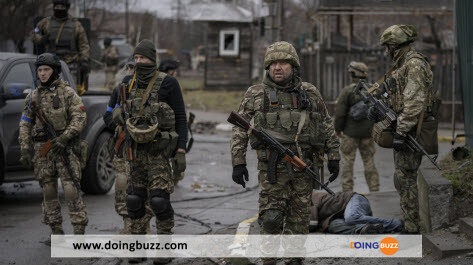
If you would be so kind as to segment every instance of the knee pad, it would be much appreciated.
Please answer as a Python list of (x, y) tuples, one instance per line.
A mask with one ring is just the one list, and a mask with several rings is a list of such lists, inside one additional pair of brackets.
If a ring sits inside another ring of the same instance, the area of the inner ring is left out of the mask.
[(271, 210), (266, 210), (263, 214), (261, 219), (261, 223), (264, 230), (266, 232), (270, 234), (275, 234), (280, 232), (282, 227), (283, 221), (283, 216), (282, 212), (278, 210), (274, 210), (270, 209)]
[(140, 188), (134, 187), (133, 191), (131, 190), (131, 186), (127, 188), (126, 207), (127, 205), (128, 214), (131, 219), (137, 219), (141, 218), (145, 215), (146, 211), (145, 204), (147, 197), (147, 192), (146, 188)]
[(170, 194), (163, 190), (157, 189), (159, 190), (151, 190), (150, 193), (151, 200), (150, 201), (150, 205), (158, 220), (163, 220), (168, 219), (173, 216), (174, 212), (172, 206), (170, 202)]

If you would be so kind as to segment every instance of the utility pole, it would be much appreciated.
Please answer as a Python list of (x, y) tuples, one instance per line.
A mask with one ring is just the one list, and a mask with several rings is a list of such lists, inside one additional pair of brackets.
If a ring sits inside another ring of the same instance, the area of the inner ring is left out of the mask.
[(265, 0), (265, 2), (268, 7), (268, 15), (265, 19), (265, 25), (269, 25), (264, 28), (270, 32), (267, 36), (269, 42), (272, 43), (279, 41), (283, 39), (283, 23), (284, 15), (283, 4), (283, 0)]

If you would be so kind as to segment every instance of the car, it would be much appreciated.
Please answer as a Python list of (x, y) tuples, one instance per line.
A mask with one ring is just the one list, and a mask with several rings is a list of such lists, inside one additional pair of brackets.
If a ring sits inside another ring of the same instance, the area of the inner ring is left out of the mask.
[[(26, 95), (38, 84), (35, 67), (36, 55), (0, 52), (0, 178), (0, 185), (4, 182), (16, 182), (32, 180), (31, 174), (20, 174), (20, 171), (30, 170), (19, 163), (20, 154), (20, 147), (18, 139), (20, 119)], [(110, 190), (114, 182), (114, 174), (112, 162), (113, 158), (108, 148), (107, 142), (113, 133), (105, 125), (102, 117), (110, 96), (110, 92), (102, 91), (88, 91), (81, 96), (87, 115), (87, 124), (80, 136), (88, 142), (87, 163), (82, 175), (81, 188), (85, 193), (94, 194), (104, 194)], [(68, 82), (72, 88), (76, 89), (74, 80), (66, 64), (61, 60), (62, 72), (59, 77)]]

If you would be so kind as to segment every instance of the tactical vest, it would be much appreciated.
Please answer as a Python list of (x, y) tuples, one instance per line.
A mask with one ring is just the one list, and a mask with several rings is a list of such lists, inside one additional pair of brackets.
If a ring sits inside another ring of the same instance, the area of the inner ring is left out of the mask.
[[(256, 106), (254, 106), (255, 113), (252, 121), (256, 127), (264, 129), (288, 148), (308, 161), (312, 161), (312, 154), (322, 152), (325, 144), (326, 137), (323, 132), (323, 120), (325, 116), (324, 106), (322, 101), (318, 99), (314, 91), (315, 87), (307, 83), (302, 83), (301, 88), (307, 96), (310, 103), (305, 109), (302, 109), (298, 101), (301, 93), (295, 91), (291, 93), (286, 91), (276, 90), (263, 84), (259, 85), (264, 92), (259, 94), (261, 98), (255, 98), (255, 102)], [(258, 166), (258, 170), (267, 170), (267, 161), (270, 150), (255, 138), (254, 136), (250, 135), (250, 143), (253, 149), (257, 150), (258, 157), (259, 161)], [(287, 170), (285, 163), (279, 163), (277, 171), (286, 172)], [(298, 145), (302, 154), (299, 154), (299, 150)]]
[[(441, 102), (438, 91), (433, 91), (433, 84), (432, 86), (433, 75), (430, 70), (427, 72), (428, 78), (425, 83), (426, 88), (426, 99), (424, 111), (422, 112), (417, 125), (413, 127), (411, 131), (416, 137), (419, 142), (427, 152), (429, 154), (438, 154), (438, 142), (437, 138), (438, 122), (437, 116), (439, 107)], [(410, 60), (415, 58), (421, 60), (429, 69), (429, 64), (426, 57), (416, 52), (414, 52), (406, 57), (403, 66), (393, 71), (390, 78), (387, 80), (389, 85), (388, 90), (389, 97), (388, 102), (396, 113), (401, 112), (404, 106), (403, 92), (407, 84), (408, 70), (407, 65)]]
[(76, 42), (75, 31), (75, 24), (78, 22), (74, 19), (67, 19), (63, 27), (59, 40), (56, 43), (56, 39), (59, 33), (62, 23), (56, 20), (51, 18), (50, 20), (49, 43), (49, 48), (48, 52), (56, 53), (60, 57), (65, 55), (72, 54), (77, 54), (78, 50)]
[[(54, 127), (55, 131), (59, 134), (67, 128), (68, 122), (68, 108), (66, 100), (64, 94), (65, 82), (58, 82), (53, 90), (49, 89), (42, 88), (33, 90), (32, 95), (32, 99), (36, 101), (38, 107), (39, 105), (41, 109), (46, 120)], [(46, 132), (42, 132), (43, 126), (38, 117), (36, 117), (35, 126), (33, 132), (33, 136), (46, 135)]]
[[(170, 106), (165, 102), (160, 102), (158, 93), (161, 87), (162, 82), (166, 76), (164, 72), (160, 72), (147, 97), (145, 94), (146, 89), (138, 89), (136, 82), (130, 90), (130, 96), (127, 101), (129, 106), (131, 106), (130, 116), (133, 118), (143, 118), (150, 122), (152, 125), (158, 124), (158, 131), (156, 135), (149, 145), (149, 150), (153, 155), (162, 154), (166, 157), (168, 157), (174, 152), (177, 145), (178, 134), (175, 130), (175, 117), (174, 112)], [(140, 107), (144, 101), (143, 109), (140, 116)]]
[[(392, 107), (395, 112), (398, 113), (402, 111), (404, 102), (403, 93), (406, 86), (407, 85), (408, 69), (407, 65), (410, 60), (415, 58), (421, 60), (429, 68), (429, 64), (426, 58), (422, 55), (416, 52), (412, 52), (411, 54), (406, 57), (402, 66), (392, 72), (390, 77), (387, 81), (389, 85), (388, 91), (389, 97), (388, 101)], [(429, 78), (425, 84), (427, 87), (427, 102), (425, 103), (427, 107), (427, 112), (430, 112), (431, 110), (433, 100), (432, 81), (433, 79), (431, 70), (428, 73)]]

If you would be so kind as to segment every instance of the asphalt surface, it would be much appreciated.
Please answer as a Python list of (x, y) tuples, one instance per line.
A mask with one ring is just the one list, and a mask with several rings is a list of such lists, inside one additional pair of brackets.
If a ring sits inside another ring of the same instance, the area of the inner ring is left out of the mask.
[[(231, 181), (231, 166), (229, 148), (230, 132), (211, 132), (195, 135), (194, 147), (187, 157), (188, 164), (184, 180), (179, 183), (171, 197), (176, 216), (175, 234), (208, 234), (215, 233), (234, 234), (236, 228), (240, 222), (256, 216), (258, 209), (257, 201), (258, 197), (255, 153), (249, 149), (247, 158), (250, 180), (245, 190)], [(49, 227), (41, 223), (41, 210), (42, 192), (36, 180), (22, 183), (7, 183), (0, 186), (0, 264), (127, 264), (126, 260), (116, 259), (50, 259), (50, 247), (43, 243), (48, 237), (50, 232)], [(367, 195), (371, 202), (374, 215), (387, 218), (400, 217), (399, 199), (393, 185), (393, 159), (391, 150), (378, 148), (375, 161), (380, 174), (380, 192)], [(99, 196), (83, 195), (87, 207), (89, 222), (86, 234), (117, 234), (122, 227), (122, 221), (114, 209), (114, 188), (108, 194)], [(305, 264), (378, 264), (382, 262), (388, 264), (471, 264), (472, 259), (462, 257), (435, 262), (426, 258), (420, 259), (343, 259), (339, 258), (306, 260)], [(369, 192), (364, 178), (362, 162), (358, 153), (355, 165), (355, 191), (362, 193)], [(172, 264), (228, 264), (232, 261), (220, 259), (175, 259)], [(197, 112), (197, 121), (213, 120), (224, 121), (227, 114), (206, 113)], [(62, 190), (60, 188), (60, 199), (62, 204), (63, 224), (66, 233), (72, 233)], [(451, 147), (449, 143), (440, 143), (441, 157), (447, 153)], [(329, 186), (335, 191), (341, 191), (339, 178)], [(253, 222), (249, 233), (258, 233), (257, 223)], [(154, 219), (152, 219), (152, 232), (155, 231)], [(144, 264), (152, 264), (149, 260)]]

